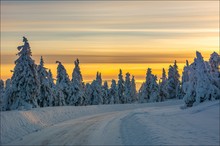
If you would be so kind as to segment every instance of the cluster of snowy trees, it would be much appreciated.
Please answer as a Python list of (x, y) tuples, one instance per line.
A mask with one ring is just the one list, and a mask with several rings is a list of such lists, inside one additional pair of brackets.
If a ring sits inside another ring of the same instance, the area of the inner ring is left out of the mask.
[(18, 47), (19, 53), (17, 54), (19, 57), (15, 62), (15, 66), (12, 78), (5, 81), (5, 86), (3, 81), (0, 79), (0, 100), (1, 110), (27, 109), (41, 107), (71, 105), (77, 106), (88, 105), (111, 104), (122, 104), (138, 102), (140, 103), (151, 102), (160, 102), (169, 99), (183, 98), (187, 106), (191, 106), (207, 100), (220, 99), (220, 73), (219, 69), (220, 61), (220, 56), (214, 52), (211, 56), (208, 62), (203, 60), (202, 55), (198, 52), (196, 52), (196, 57), (193, 63), (189, 65), (187, 60), (182, 76), (182, 82), (180, 82), (180, 76), (178, 69), (177, 63), (175, 60), (174, 65), (169, 65), (168, 78), (166, 75), (165, 69), (162, 70), (162, 76), (158, 83), (157, 76), (152, 74), (151, 68), (147, 68), (146, 79), (137, 93), (136, 88), (135, 78), (127, 72), (124, 80), (122, 70), (119, 70), (118, 81), (113, 79), (110, 88), (105, 80), (103, 84), (101, 73), (97, 72), (96, 79), (89, 83), (84, 84), (79, 64), (80, 63), (78, 59), (74, 60), (75, 67), (72, 74), (72, 79), (70, 80), (65, 68), (60, 61), (55, 61), (58, 65), (57, 70), (57, 76), (55, 80), (53, 77), (51, 71), (44, 67), (44, 61), (41, 56), (40, 65), (36, 65), (34, 61), (31, 57), (32, 55), (29, 43), (27, 39), (23, 37), (24, 45)]
[(216, 52), (212, 53), (210, 58), (209, 61), (204, 61), (202, 56), (200, 52), (196, 52), (196, 58), (195, 58), (193, 63), (189, 65), (188, 61), (187, 60), (186, 65), (184, 68), (182, 79), (183, 99), (185, 101), (186, 105), (190, 107), (191, 106), (196, 105), (207, 100), (220, 99), (220, 72), (219, 68), (220, 64), (220, 57)]

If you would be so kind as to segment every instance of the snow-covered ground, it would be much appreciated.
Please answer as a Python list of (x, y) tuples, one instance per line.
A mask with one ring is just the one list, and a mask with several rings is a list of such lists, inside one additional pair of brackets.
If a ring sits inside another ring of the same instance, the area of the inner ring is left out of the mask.
[(186, 109), (179, 108), (183, 105), (183, 100), (173, 100), (159, 103), (134, 104), (118, 105), (109, 105), (87, 106), (76, 107), (72, 106), (54, 107), (42, 108), (25, 111), (11, 111), (1, 112), (1, 145), (52, 145), (56, 144), (61, 145), (84, 145), (88, 144), (95, 145), (101, 145), (105, 144), (112, 145), (165, 145), (175, 145), (179, 144), (184, 145), (219, 145), (219, 100), (202, 103), (198, 106)]

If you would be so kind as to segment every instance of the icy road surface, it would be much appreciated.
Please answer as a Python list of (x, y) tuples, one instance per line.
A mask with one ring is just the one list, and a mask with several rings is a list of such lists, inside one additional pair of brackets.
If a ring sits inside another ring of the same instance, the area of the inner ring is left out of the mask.
[[(97, 112), (97, 114), (85, 114), (86, 110), (84, 112), (85, 116), (80, 117), (58, 123), (41, 129), (36, 132), (32, 132), (20, 138), (16, 139), (6, 144), (11, 145), (158, 145), (166, 145), (164, 144), (173, 145), (219, 145), (219, 101), (208, 102), (189, 109), (179, 109), (183, 104), (179, 101), (169, 101), (169, 102), (149, 104), (142, 104), (127, 108), (128, 105), (110, 105), (116, 109), (109, 110), (105, 110), (105, 107), (96, 106), (102, 110), (104, 110), (101, 113)], [(117, 106), (125, 106), (125, 110), (123, 110)]]

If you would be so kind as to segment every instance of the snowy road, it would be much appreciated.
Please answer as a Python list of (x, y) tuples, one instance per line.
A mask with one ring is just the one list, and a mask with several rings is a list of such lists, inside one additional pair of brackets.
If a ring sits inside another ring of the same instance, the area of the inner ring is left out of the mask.
[(133, 109), (122, 110), (110, 112), (88, 115), (52, 125), (36, 132), (29, 134), (8, 144), (11, 145), (80, 145), (155, 145), (166, 145), (164, 144), (173, 145), (181, 144), (184, 145), (219, 145), (219, 102), (215, 101), (187, 110), (181, 110), (179, 104), (173, 105), (162, 104), (159, 106), (137, 107)]
[(15, 141), (12, 143), (9, 144), (11, 145), (57, 145), (55, 144), (64, 145), (84, 145), (91, 144), (95, 145), (112, 144), (122, 144), (121, 140), (120, 129), (121, 118), (122, 118), (127, 115), (128, 111), (123, 111), (125, 112), (115, 112), (102, 114), (91, 116), (87, 116), (83, 118), (76, 119), (67, 121), (53, 126), (49, 127), (37, 132), (28, 135), (19, 140)]

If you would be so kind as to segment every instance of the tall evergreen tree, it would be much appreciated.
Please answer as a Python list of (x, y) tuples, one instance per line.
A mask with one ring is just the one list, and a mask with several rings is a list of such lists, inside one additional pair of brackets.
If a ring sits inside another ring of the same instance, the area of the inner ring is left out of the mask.
[(93, 90), (91, 84), (87, 83), (85, 87), (85, 96), (84, 105), (91, 105), (92, 103), (92, 96)]
[(145, 103), (146, 101), (145, 97), (144, 99), (145, 95), (144, 97), (146, 91), (144, 87), (145, 87), (145, 83), (146, 82), (142, 83), (140, 88), (138, 92), (138, 102), (141, 103)]
[(92, 87), (92, 94), (91, 98), (92, 102), (92, 105), (96, 105), (103, 104), (102, 93), (102, 86), (101, 88), (99, 80), (94, 80), (91, 85)]
[(4, 82), (1, 78), (0, 80), (0, 98), (3, 98), (4, 92)]
[(125, 86), (124, 98), (124, 100), (125, 98), (124, 103), (131, 103), (132, 99), (131, 101), (131, 87), (130, 74), (128, 73), (126, 73)]
[(188, 82), (189, 80), (189, 64), (187, 59), (186, 61), (186, 65), (184, 67), (182, 75), (182, 85), (184, 82)]
[(57, 72), (57, 77), (56, 84), (57, 88), (61, 90), (64, 93), (60, 93), (63, 94), (66, 104), (70, 104), (67, 101), (67, 100), (69, 97), (71, 92), (69, 91), (71, 91), (70, 88), (70, 80), (65, 68), (62, 64), (61, 62), (57, 61), (55, 62), (58, 63)]
[(37, 100), (40, 94), (40, 82), (38, 76), (37, 70), (37, 66), (34, 62), (31, 57), (31, 49), (29, 44), (27, 38), (23, 37), (23, 39), (24, 45), (18, 47), (19, 53), (17, 54), (19, 57), (15, 62), (15, 67), (13, 73), (13, 75), (11, 79), (12, 87), (11, 95), (9, 100), (11, 101), (10, 109), (19, 109), (26, 108), (26, 109), (38, 107), (38, 105)]
[(103, 99), (102, 86), (102, 82), (101, 73), (97, 72), (96, 76), (96, 80), (93, 81), (91, 85), (92, 87), (92, 97), (91, 95), (92, 104), (95, 105), (103, 104)]
[(102, 85), (102, 80), (101, 73), (97, 72), (96, 76), (96, 80), (101, 87)]
[(131, 98), (132, 102), (136, 102), (137, 100), (137, 93), (135, 80), (134, 76), (132, 76), (131, 85)]
[(45, 67), (44, 66), (44, 62), (42, 57), (41, 55), (40, 64), (37, 69), (38, 70), (38, 74), (40, 83), (40, 97), (39, 95), (38, 103), (41, 107), (54, 106), (55, 95), (52, 88), (51, 87), (49, 81), (49, 75)]
[(149, 98), (149, 102), (158, 102), (159, 100), (159, 87), (157, 83), (157, 76), (153, 75), (151, 75), (150, 82), (150, 88), (149, 92), (150, 91), (149, 96), (150, 100)]
[(110, 91), (110, 104), (119, 104), (120, 102), (119, 96), (118, 93), (118, 89), (116, 83), (116, 81), (114, 80), (112, 80)]
[(163, 67), (162, 73), (161, 82), (159, 84), (159, 99), (160, 97), (159, 101), (163, 101), (168, 98), (168, 94), (169, 95), (167, 91), (167, 78), (165, 69)]
[(169, 98), (179, 98), (180, 81), (179, 80), (180, 76), (178, 72), (178, 67), (176, 61), (176, 59), (173, 66), (170, 65), (168, 75), (168, 85), (167, 87), (169, 95)]
[(2, 110), (5, 110), (3, 111), (8, 110), (9, 110), (11, 103), (10, 99), (9, 101), (12, 92), (11, 81), (11, 79), (7, 79), (5, 83), (5, 90), (3, 98), (3, 103)]
[(220, 67), (219, 69), (220, 65), (220, 55), (219, 55), (215, 52), (213, 52), (210, 56), (209, 63), (211, 68), (210, 71), (211, 69), (211, 74), (214, 85), (218, 87), (220, 90)]
[(122, 72), (122, 70), (120, 69), (118, 77), (118, 82), (117, 89), (119, 101), (121, 103), (125, 103), (124, 92), (125, 88), (124, 90), (124, 82)]
[(0, 110), (4, 110), (3, 109), (5, 103), (4, 102), (4, 91), (5, 93), (4, 89), (5, 91), (4, 86), (4, 82), (1, 78), (0, 81)]
[(150, 97), (150, 93), (149, 95), (150, 91), (150, 83), (152, 74), (150, 73), (152, 72), (150, 67), (149, 69), (148, 67), (146, 75), (146, 80), (142, 85), (140, 89), (139, 100), (140, 103), (144, 103), (149, 101)]
[(80, 69), (79, 65), (79, 61), (77, 58), (75, 62), (75, 67), (72, 74), (71, 89), (71, 95), (69, 97), (68, 101), (69, 105), (83, 105), (83, 103), (85, 99), (85, 94), (83, 84), (83, 80)]
[(108, 84), (107, 81), (105, 81), (103, 86), (102, 86), (103, 100), (103, 104), (109, 104), (110, 101), (109, 94)]
[(54, 97), (54, 106), (62, 106), (66, 105), (63, 92), (62, 91), (59, 87), (55, 85), (54, 80), (56, 79), (54, 79), (51, 71), (49, 68), (48, 75), (48, 79), (49, 85), (52, 90)]
[(147, 102), (154, 102), (160, 100), (158, 99), (159, 97), (159, 87), (156, 81), (157, 81), (157, 77), (156, 76), (152, 74), (151, 68), (148, 68), (146, 76), (146, 80), (143, 84), (140, 90), (141, 93), (139, 95), (139, 101), (140, 103)]

